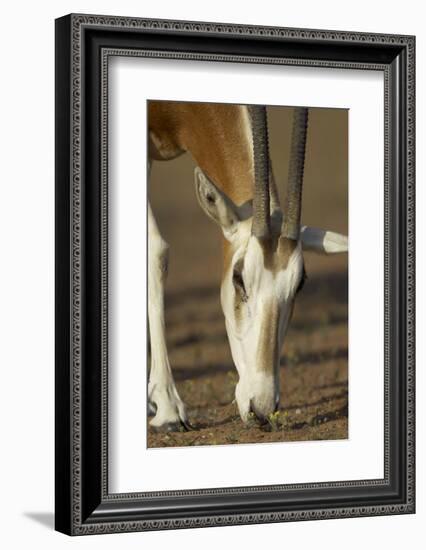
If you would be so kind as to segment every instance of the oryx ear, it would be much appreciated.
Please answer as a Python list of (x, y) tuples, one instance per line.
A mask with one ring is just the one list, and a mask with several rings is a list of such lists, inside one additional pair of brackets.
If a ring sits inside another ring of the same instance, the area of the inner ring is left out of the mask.
[(317, 252), (321, 254), (330, 254), (348, 252), (348, 237), (344, 235), (333, 232), (311, 227), (302, 226), (301, 231), (301, 236), (302, 248), (305, 250), (309, 250)]
[(226, 238), (230, 240), (237, 227), (239, 220), (238, 210), (235, 205), (202, 171), (199, 167), (195, 167), (195, 184), (196, 194), (200, 205), (207, 215), (219, 225), (220, 225)]

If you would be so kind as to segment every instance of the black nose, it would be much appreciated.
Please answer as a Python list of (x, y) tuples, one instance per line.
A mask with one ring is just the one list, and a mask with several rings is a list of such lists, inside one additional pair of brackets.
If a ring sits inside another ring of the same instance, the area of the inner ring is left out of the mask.
[(253, 399), (251, 399), (250, 402), (250, 412), (254, 414), (259, 422), (261, 423), (259, 424), (265, 424), (267, 421), (267, 419), (264, 414), (259, 411), (256, 407), (253, 401)]
[(250, 413), (255, 415), (258, 420), (260, 420), (259, 413), (256, 409), (256, 408), (253, 402), (253, 399), (250, 399), (250, 408), (249, 406)]

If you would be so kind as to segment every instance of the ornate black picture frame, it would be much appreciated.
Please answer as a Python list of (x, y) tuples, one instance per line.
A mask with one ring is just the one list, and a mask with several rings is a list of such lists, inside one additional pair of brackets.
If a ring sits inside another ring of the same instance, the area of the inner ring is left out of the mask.
[[(68, 15), (56, 21), (56, 421), (56, 529), (67, 534), (76, 535), (179, 528), (411, 513), (415, 512), (414, 407), (414, 322), (415, 78), (415, 38), (407, 36), (160, 20), (88, 15)], [(107, 416), (108, 390), (106, 341), (107, 337), (106, 241), (108, 220), (106, 207), (107, 171), (106, 151), (108, 108), (106, 89), (108, 57), (112, 55), (133, 55), (136, 50), (141, 57), (203, 60), (376, 70), (384, 73), (385, 245), (385, 294), (384, 479), (306, 484), (240, 487), (147, 493), (109, 494), (107, 474)]]

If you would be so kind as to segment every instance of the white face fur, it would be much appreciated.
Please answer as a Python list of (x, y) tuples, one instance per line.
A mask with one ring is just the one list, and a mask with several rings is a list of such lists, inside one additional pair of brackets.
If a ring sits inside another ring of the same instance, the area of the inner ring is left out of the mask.
[(264, 251), (257, 238), (251, 235), (251, 220), (250, 223), (241, 222), (231, 245), (234, 251), (232, 262), (222, 281), (221, 292), (221, 301), (233, 359), (239, 374), (239, 379), (236, 389), (236, 399), (241, 417), (244, 421), (248, 420), (250, 412), (254, 412), (258, 418), (264, 418), (275, 411), (279, 403), (279, 365), (280, 353), (284, 338), (292, 313), (295, 295), (304, 277), (303, 259), (300, 244), (292, 251), (287, 263), (280, 268), (270, 269), (264, 265)]
[(230, 243), (231, 259), (223, 278), (221, 289), (221, 301), (233, 359), (239, 375), (236, 391), (236, 400), (241, 418), (246, 422), (253, 411), (259, 419), (264, 419), (279, 407), (279, 366), (280, 354), (286, 332), (291, 318), (296, 295), (304, 281), (304, 267), (302, 247), (324, 253), (346, 252), (348, 247), (347, 238), (339, 234), (305, 227), (301, 228), (300, 240), (296, 243), (280, 236), (266, 246), (251, 234), (251, 213), (247, 205), (239, 208), (197, 168), (195, 174), (197, 197), (206, 214), (219, 224), (225, 237)]

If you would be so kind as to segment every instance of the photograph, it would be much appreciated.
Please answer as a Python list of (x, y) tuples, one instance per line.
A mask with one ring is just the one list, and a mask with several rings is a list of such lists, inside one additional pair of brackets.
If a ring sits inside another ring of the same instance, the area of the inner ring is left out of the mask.
[(348, 109), (152, 100), (147, 101), (148, 210), (147, 307), (148, 325), (147, 444), (149, 448), (348, 439), (349, 398), (348, 381)]
[(71, 13), (55, 20), (55, 530), (71, 535), (101, 534), (409, 514), (415, 513), (415, 222), (415, 35), (393, 33), (315, 28)]

